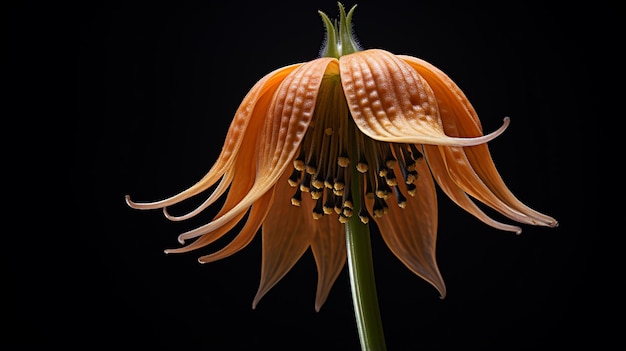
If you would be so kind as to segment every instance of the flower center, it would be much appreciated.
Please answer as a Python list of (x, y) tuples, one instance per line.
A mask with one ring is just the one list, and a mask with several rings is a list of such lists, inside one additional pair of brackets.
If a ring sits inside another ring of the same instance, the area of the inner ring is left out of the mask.
[[(362, 189), (356, 195), (361, 197), (359, 202), (362, 207), (356, 210), (362, 222), (366, 224), (369, 220), (369, 213), (377, 217), (384, 215), (388, 208), (387, 201), (394, 195), (398, 206), (403, 207), (407, 204), (404, 190), (413, 197), (416, 187), (413, 182), (417, 179), (416, 163), (423, 158), (416, 145), (381, 142), (370, 138), (361, 132), (352, 121), (338, 74), (324, 76), (320, 89), (313, 118), (302, 142), (299, 154), (294, 161), (294, 168), (289, 180), (290, 186), (297, 187), (291, 201), (293, 205), (300, 206), (302, 199), (302, 193), (308, 193), (315, 202), (313, 217), (318, 219), (325, 215), (335, 213), (339, 215), (339, 221), (345, 223), (354, 213), (351, 185), (353, 171), (362, 174)], [(368, 211), (365, 206), (365, 197), (373, 199), (373, 205)], [(398, 171), (403, 181), (398, 182)]]

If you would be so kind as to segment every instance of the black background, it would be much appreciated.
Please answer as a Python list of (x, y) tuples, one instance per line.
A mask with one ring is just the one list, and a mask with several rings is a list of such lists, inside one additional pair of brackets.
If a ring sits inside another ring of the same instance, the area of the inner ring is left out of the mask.
[[(62, 216), (44, 224), (45, 229), (18, 244), (5, 259), (8, 293), (4, 316), (8, 319), (7, 340), (23, 346), (93, 346), (145, 348), (156, 346), (178, 350), (222, 350), (258, 348), (359, 350), (346, 270), (339, 277), (320, 313), (314, 310), (316, 271), (310, 251), (252, 310), (251, 303), (258, 286), (261, 258), (260, 235), (241, 252), (215, 263), (200, 266), (196, 259), (228, 241), (198, 252), (165, 256), (163, 249), (179, 246), (175, 236), (210, 219), (213, 208), (200, 218), (180, 223), (168, 222), (159, 211), (139, 212), (125, 206), (124, 195), (129, 194), (136, 200), (156, 200), (182, 190), (197, 181), (215, 161), (233, 113), (248, 90), (260, 77), (279, 67), (316, 58), (325, 33), (317, 9), (337, 18), (337, 2), (231, 2), (190, 5), (182, 2), (149, 4), (104, 2), (48, 8), (10, 7), (6, 22), (7, 61), (16, 67), (30, 67), (17, 75), (9, 101), (33, 87), (61, 96), (54, 125), (68, 132), (71, 145), (58, 164), (71, 163), (61, 178), (71, 183), (72, 193)], [(374, 228), (372, 236), (378, 295), (389, 350), (437, 350), (455, 347), (465, 350), (525, 350), (543, 346), (568, 346), (605, 342), (612, 337), (596, 309), (603, 293), (596, 285), (590, 252), (595, 232), (595, 190), (579, 137), (595, 138), (596, 124), (583, 122), (594, 111), (585, 69), (587, 52), (596, 42), (586, 34), (590, 14), (576, 8), (553, 8), (527, 2), (492, 4), (387, 1), (359, 3), (354, 16), (355, 32), (364, 48), (380, 48), (425, 59), (442, 69), (462, 88), (480, 115), (485, 132), (497, 129), (506, 115), (512, 118), (507, 132), (489, 144), (492, 156), (508, 187), (526, 204), (560, 221), (558, 229), (524, 226), (520, 236), (487, 227), (439, 194), (438, 261), (449, 295), (440, 301), (436, 290), (406, 269), (389, 251)], [(49, 198), (45, 206), (55, 208), (55, 202)], [(41, 86), (31, 82), (43, 77)]]

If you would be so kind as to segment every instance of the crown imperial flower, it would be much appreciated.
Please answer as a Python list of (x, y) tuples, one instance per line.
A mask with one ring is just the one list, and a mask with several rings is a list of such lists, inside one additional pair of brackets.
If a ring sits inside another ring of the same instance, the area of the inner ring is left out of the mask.
[[(500, 128), (484, 135), (478, 115), (460, 88), (443, 72), (424, 60), (379, 49), (362, 50), (353, 36), (351, 20), (355, 6), (347, 14), (340, 4), (341, 17), (338, 24), (320, 12), (326, 31), (326, 39), (319, 58), (277, 69), (260, 79), (243, 99), (230, 126), (221, 153), (208, 173), (194, 185), (168, 198), (153, 202), (135, 202), (126, 197), (129, 206), (138, 209), (162, 209), (169, 220), (179, 221), (193, 217), (225, 196), (221, 209), (209, 223), (179, 235), (179, 242), (194, 241), (182, 247), (166, 250), (169, 254), (187, 252), (210, 245), (245, 219), (245, 223), (237, 236), (223, 249), (198, 258), (203, 264), (231, 256), (248, 245), (261, 227), (263, 256), (261, 282), (252, 307), (282, 278), (310, 247), (315, 259), (319, 277), (315, 306), (318, 311), (346, 262), (345, 223), (356, 215), (362, 223), (374, 221), (388, 247), (410, 270), (434, 286), (443, 298), (446, 288), (437, 266), (435, 255), (438, 216), (435, 183), (456, 204), (486, 224), (497, 229), (519, 233), (521, 227), (496, 221), (481, 210), (475, 200), (518, 223), (554, 227), (557, 221), (524, 205), (508, 190), (495, 167), (486, 144), (505, 131), (510, 122), (508, 116)], [(210, 190), (207, 199), (193, 211), (179, 216), (169, 213), (166, 208)]]

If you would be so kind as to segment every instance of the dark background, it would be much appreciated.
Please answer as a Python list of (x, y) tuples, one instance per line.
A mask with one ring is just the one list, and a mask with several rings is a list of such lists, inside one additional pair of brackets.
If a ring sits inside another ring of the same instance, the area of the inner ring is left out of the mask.
[[(46, 227), (5, 255), (7, 342), (22, 346), (159, 347), (180, 350), (219, 350), (265, 348), (280, 350), (307, 349), (359, 350), (359, 345), (346, 270), (340, 275), (320, 313), (314, 310), (316, 271), (310, 251), (261, 301), (256, 310), (250, 308), (260, 277), (260, 235), (245, 249), (221, 261), (201, 266), (195, 259), (217, 247), (181, 255), (165, 255), (162, 249), (177, 247), (176, 235), (211, 219), (213, 208), (200, 218), (176, 224), (168, 221), (157, 211), (139, 212), (125, 206), (124, 195), (129, 194), (136, 200), (156, 200), (177, 192), (196, 182), (214, 163), (234, 112), (250, 87), (265, 74), (282, 66), (317, 58), (324, 34), (318, 9), (335, 19), (338, 14), (336, 2), (231, 2), (189, 5), (181, 2), (149, 4), (107, 2), (39, 8), (11, 6), (5, 21), (6, 57), (10, 67), (29, 67), (10, 77), (17, 78), (8, 99), (17, 99), (32, 86), (59, 95), (55, 126), (71, 134), (61, 140), (70, 146), (58, 164), (71, 163), (61, 177), (71, 183), (72, 197), (62, 188), (68, 207)], [(389, 251), (374, 228), (372, 236), (378, 295), (389, 350), (437, 350), (455, 347), (465, 350), (525, 350), (543, 346), (601, 345), (611, 339), (611, 328), (599, 317), (603, 291), (593, 281), (591, 250), (595, 233), (595, 190), (579, 136), (595, 139), (596, 124), (583, 122), (594, 112), (585, 58), (595, 41), (586, 34), (590, 14), (578, 8), (551, 8), (528, 2), (504, 2), (500, 5), (417, 1), (405, 2), (359, 2), (354, 17), (355, 32), (364, 48), (380, 48), (425, 59), (442, 69), (463, 89), (481, 117), (485, 132), (497, 129), (506, 115), (512, 118), (507, 132), (489, 144), (493, 158), (507, 185), (526, 204), (560, 221), (558, 229), (524, 226), (520, 236), (491, 229), (454, 205), (441, 193), (439, 203), (438, 263), (449, 292), (441, 301), (435, 289), (406, 269)], [(55, 203), (50, 199), (46, 203), (54, 212)]]

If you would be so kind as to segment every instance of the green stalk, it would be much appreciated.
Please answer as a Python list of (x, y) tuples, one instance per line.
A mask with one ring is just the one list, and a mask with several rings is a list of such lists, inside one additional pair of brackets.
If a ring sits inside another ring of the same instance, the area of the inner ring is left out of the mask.
[[(345, 224), (347, 245), (347, 258), (354, 309), (362, 351), (373, 351), (386, 350), (386, 347), (377, 296), (373, 265), (369, 226), (360, 221), (359, 216), (354, 213)], [(355, 212), (361, 207), (362, 184), (360, 174), (357, 170), (353, 169), (351, 181), (351, 188)]]

